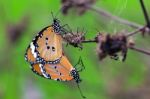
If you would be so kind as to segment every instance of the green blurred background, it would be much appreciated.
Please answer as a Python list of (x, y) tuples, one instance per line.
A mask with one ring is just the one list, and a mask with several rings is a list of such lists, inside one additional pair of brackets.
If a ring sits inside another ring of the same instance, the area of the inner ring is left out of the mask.
[[(24, 54), (28, 45), (31, 41), (34, 36), (43, 28), (51, 24), (52, 21), (51, 12), (57, 13), (61, 6), (60, 0), (21, 0), (23, 1), (15, 0), (0, 0), (0, 99), (81, 99), (81, 97), (75, 83), (73, 82), (59, 82), (45, 79), (40, 77), (35, 74), (30, 70), (29, 65), (24, 58)], [(150, 65), (149, 56), (144, 55), (135, 51), (129, 50), (127, 60), (123, 63), (120, 61), (116, 61), (112, 60), (108, 57), (102, 61), (99, 61), (97, 56), (96, 49), (96, 44), (84, 44), (84, 47), (82, 51), (71, 46), (65, 47), (65, 43), (64, 46), (65, 53), (69, 58), (72, 64), (76, 64), (80, 55), (82, 58), (86, 68), (80, 75), (83, 81), (80, 85), (83, 92), (87, 99), (150, 99)], [(124, 30), (129, 31), (133, 31), (133, 29), (129, 27), (115, 22), (116, 21), (105, 19), (104, 17), (100, 17), (97, 13), (88, 11), (81, 16), (79, 16), (70, 11), (70, 13), (66, 16), (62, 15), (61, 13), (57, 16), (63, 24), (68, 24), (75, 31), (78, 26), (81, 30), (83, 28), (87, 31), (86, 38), (92, 38), (96, 36), (97, 30), (105, 32), (114, 33)], [(139, 0), (98, 0), (95, 5), (105, 9), (109, 11), (113, 14), (134, 22), (144, 25), (145, 23), (144, 17), (140, 5)], [(150, 40), (148, 36), (144, 38), (140, 35), (132, 37), (136, 42), (136, 46), (150, 50)], [(144, 0), (150, 15), (150, 0)]]

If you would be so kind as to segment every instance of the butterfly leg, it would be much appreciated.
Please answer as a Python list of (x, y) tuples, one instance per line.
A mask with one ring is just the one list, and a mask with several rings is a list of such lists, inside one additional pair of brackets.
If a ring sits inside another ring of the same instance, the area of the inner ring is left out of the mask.
[(122, 61), (124, 62), (126, 60), (127, 52), (128, 50), (126, 46), (123, 46), (122, 49), (122, 54), (123, 58)]
[[(61, 31), (63, 34), (72, 33), (72, 31), (69, 25), (68, 24), (64, 24), (66, 25), (61, 26)], [(68, 29), (65, 28), (66, 26), (67, 28)]]
[(67, 48), (69, 44), (69, 43), (67, 41), (66, 46)]
[(78, 46), (80, 49), (81, 51), (83, 48), (82, 44), (78, 44)]
[(76, 68), (78, 72), (80, 72), (85, 69), (85, 67), (83, 63), (82, 58), (80, 57), (76, 65), (75, 64), (75, 68)]
[(68, 30), (69, 28), (69, 32), (72, 32), (72, 30), (68, 24), (64, 24), (64, 25), (60, 27), (64, 29), (64, 27), (67, 27)]

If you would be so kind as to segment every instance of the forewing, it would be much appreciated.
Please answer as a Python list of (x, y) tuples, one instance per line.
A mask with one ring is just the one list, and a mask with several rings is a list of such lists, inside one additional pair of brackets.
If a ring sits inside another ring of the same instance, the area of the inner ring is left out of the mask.
[(49, 26), (50, 27), (47, 27), (40, 31), (38, 34), (33, 40), (30, 44), (26, 51), (25, 57), (28, 62), (33, 63), (41, 63), (42, 61), (49, 62), (56, 62), (56, 64), (62, 55), (62, 40), (61, 36), (56, 34), (56, 33), (53, 32), (53, 27)]
[[(30, 46), (29, 46), (26, 51), (25, 57), (26, 61), (31, 62), (36, 62), (36, 58), (35, 58), (34, 54), (33, 54), (31, 49)], [(36, 53), (35, 52), (35, 54), (36, 54)]]
[(53, 29), (53, 27), (49, 27), (43, 31), (42, 36), (38, 38), (36, 42), (37, 44), (37, 49), (36, 49), (39, 54), (39, 56), (45, 60), (46, 61), (54, 61), (58, 59), (62, 56), (62, 40), (61, 36), (56, 34)]

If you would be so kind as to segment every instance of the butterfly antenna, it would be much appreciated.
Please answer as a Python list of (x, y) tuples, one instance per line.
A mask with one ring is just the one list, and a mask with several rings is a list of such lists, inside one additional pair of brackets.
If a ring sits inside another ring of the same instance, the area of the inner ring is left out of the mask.
[(55, 16), (51, 10), (51, 14), (53, 19), (56, 19), (58, 15), (61, 10), (60, 8), (56, 13)]
[(77, 86), (79, 90), (81, 97), (84, 99), (86, 98), (83, 94), (80, 87), (78, 83), (77, 82)]
[(59, 9), (56, 14), (55, 17), (56, 18), (59, 14), (60, 11), (61, 13), (61, 9)]
[[(85, 68), (84, 64), (82, 60), (81, 55), (76, 65), (75, 66), (76, 70), (77, 68), (79, 73), (80, 72), (84, 70)], [(80, 65), (80, 67), (76, 67), (79, 66)]]
[(64, 7), (60, 7), (60, 8), (56, 13), (55, 18), (56, 18)]
[(53, 12), (51, 11), (52, 18), (55, 19)]
[(83, 68), (81, 69), (84, 70), (85, 68), (85, 66), (81, 57), (80, 55), (80, 61)]

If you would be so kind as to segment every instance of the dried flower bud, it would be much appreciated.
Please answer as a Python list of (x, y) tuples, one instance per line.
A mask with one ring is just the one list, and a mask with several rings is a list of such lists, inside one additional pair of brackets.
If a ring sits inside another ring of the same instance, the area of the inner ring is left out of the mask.
[(146, 27), (145, 28), (141, 30), (142, 34), (143, 38), (147, 32), (150, 36), (150, 28)]
[(97, 36), (98, 46), (98, 51), (99, 59), (101, 60), (107, 56), (108, 55), (112, 58), (116, 60), (118, 59), (118, 57), (117, 53), (121, 51), (122, 53), (123, 58), (122, 61), (125, 61), (127, 52), (128, 47), (127, 49), (127, 40), (125, 36), (121, 34), (113, 35), (112, 36), (108, 34), (100, 34)]
[(82, 49), (82, 41), (86, 40), (85, 39), (84, 33), (80, 33), (76, 32), (78, 33), (68, 33), (64, 35), (63, 36), (64, 40), (69, 44), (75, 47), (80, 47), (78, 48)]
[(97, 0), (61, 0), (62, 6), (62, 12), (63, 14), (67, 14), (69, 9), (74, 8), (75, 8), (75, 9), (79, 15), (83, 14), (87, 9), (86, 5), (91, 5)]

